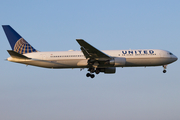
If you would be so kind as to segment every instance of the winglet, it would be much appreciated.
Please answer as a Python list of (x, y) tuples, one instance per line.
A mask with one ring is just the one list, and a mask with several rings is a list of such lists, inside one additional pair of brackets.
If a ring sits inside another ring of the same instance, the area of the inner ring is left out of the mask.
[(10, 44), (13, 51), (17, 51), (15, 52), (22, 54), (34, 52), (37, 52), (37, 50), (33, 48), (30, 44), (21, 37), (10, 25), (2, 25), (3, 29)]

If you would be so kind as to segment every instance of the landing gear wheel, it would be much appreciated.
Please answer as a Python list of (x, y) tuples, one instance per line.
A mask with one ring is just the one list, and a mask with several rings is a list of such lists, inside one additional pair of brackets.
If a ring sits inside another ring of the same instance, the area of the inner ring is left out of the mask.
[(96, 72), (95, 71), (93, 68), (89, 71), (92, 73)]
[(87, 73), (86, 76), (87, 77), (91, 76), (91, 74), (89, 73)]
[(97, 68), (95, 72), (97, 74), (99, 74), (100, 72)]
[(91, 74), (91, 78), (94, 78), (96, 76), (93, 74)]
[(163, 73), (166, 73), (168, 71), (164, 70), (163, 69)]

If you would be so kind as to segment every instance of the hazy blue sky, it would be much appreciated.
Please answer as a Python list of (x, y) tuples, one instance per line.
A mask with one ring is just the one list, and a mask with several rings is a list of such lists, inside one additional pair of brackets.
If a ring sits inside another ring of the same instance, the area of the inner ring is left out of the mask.
[[(80, 71), (80, 69), (59, 69), (55, 70), (23, 65), (9, 62), (4, 60), (9, 56), (6, 50), (11, 49), (3, 30), (0, 28), (0, 54), (1, 52), (0, 62), (0, 120), (121, 120), (180, 120), (180, 113), (180, 62), (178, 61), (168, 66), (166, 75), (162, 73), (163, 67), (133, 68), (117, 68), (116, 74), (109, 75), (101, 73), (93, 79), (86, 78), (87, 69)], [(0, 21), (1, 25), (10, 25), (36, 49), (42, 51), (64, 51), (72, 49), (77, 50), (81, 50), (75, 39), (82, 38), (101, 50), (126, 49), (162, 49), (170, 51), (180, 58), (180, 1), (178, 0), (124, 0), (69, 0), (18, 0), (14, 1), (10, 0), (1, 0), (0, 5)]]

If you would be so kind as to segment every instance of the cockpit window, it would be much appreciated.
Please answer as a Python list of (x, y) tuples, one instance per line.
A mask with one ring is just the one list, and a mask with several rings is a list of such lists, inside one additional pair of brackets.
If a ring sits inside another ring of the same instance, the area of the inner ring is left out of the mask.
[(170, 55), (174, 55), (170, 52), (169, 53)]

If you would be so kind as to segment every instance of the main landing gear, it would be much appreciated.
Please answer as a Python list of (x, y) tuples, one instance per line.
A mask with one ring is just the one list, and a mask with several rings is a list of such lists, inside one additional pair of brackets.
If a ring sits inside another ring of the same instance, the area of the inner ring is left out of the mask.
[(88, 77), (94, 78), (96, 76), (94, 74), (88, 73), (85, 75)]
[(98, 69), (95, 70), (94, 68), (90, 68), (87, 70), (91, 72), (89, 73), (88, 74), (87, 72), (86, 77), (89, 77), (94, 78), (96, 76), (93, 74), (91, 74), (95, 72), (97, 74), (101, 73), (100, 72), (100, 70)]
[(166, 71), (167, 65), (163, 65), (164, 71), (163, 69), (163, 73), (164, 73), (168, 72)]

